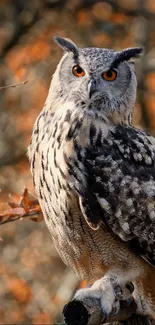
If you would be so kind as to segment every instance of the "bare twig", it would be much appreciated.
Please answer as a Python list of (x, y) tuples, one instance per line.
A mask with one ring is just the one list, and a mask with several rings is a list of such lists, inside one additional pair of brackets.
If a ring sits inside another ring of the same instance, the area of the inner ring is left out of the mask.
[(19, 202), (10, 202), (8, 203), (10, 207), (10, 208), (1, 213), (0, 214), (0, 225), (10, 222), (18, 220), (22, 220), (23, 218), (28, 217), (32, 220), (35, 221), (41, 221), (43, 218), (42, 212), (39, 204), (38, 200), (30, 195), (27, 189), (25, 189), (22, 195), (22, 196), (19, 197)]
[(17, 84), (13, 84), (5, 86), (0, 87), (0, 91), (5, 89), (13, 87), (11, 88), (14, 88), (25, 84), (29, 81), (27, 80), (24, 81)]
[(25, 218), (31, 218), (32, 221), (32, 217), (34, 222), (35, 217), (37, 221), (40, 216), (40, 213), (33, 212), (29, 213), (28, 213), (22, 216), (15, 216), (5, 220), (0, 221), (0, 225), (11, 222), (24, 219)]

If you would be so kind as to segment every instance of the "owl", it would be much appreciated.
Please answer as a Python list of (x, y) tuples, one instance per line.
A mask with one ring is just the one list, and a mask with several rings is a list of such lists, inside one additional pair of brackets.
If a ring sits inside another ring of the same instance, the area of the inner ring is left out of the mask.
[(142, 52), (142, 48), (129, 48), (119, 51), (102, 48), (79, 48), (71, 40), (55, 36), (54, 41), (63, 49), (64, 53), (55, 71), (44, 107), (35, 123), (28, 152), (35, 190), (46, 222), (57, 250), (64, 262), (72, 267), (80, 279), (86, 279), (90, 285), (89, 288), (81, 289), (75, 294), (75, 298), (83, 301), (88, 298), (95, 298), (99, 300), (104, 314), (108, 316), (114, 311), (119, 314), (121, 300), (127, 300), (133, 295), (137, 305), (137, 313), (144, 315), (150, 315), (155, 319), (155, 170), (155, 139), (132, 125), (132, 115), (136, 97), (137, 80), (133, 63), (131, 59), (137, 57)]

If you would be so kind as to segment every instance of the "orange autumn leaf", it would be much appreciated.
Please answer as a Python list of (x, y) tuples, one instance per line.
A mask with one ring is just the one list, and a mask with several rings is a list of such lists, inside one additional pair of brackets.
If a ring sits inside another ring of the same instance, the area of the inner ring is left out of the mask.
[(27, 303), (31, 300), (32, 296), (32, 295), (31, 291), (26, 282), (22, 279), (14, 277), (13, 278), (11, 277), (6, 279), (6, 283), (13, 296), (20, 302), (23, 303)]
[[(16, 207), (12, 205), (12, 209), (9, 209), (4, 212), (4, 214), (0, 215), (0, 221), (4, 220), (3, 219), (3, 217), (10, 217), (10, 218), (15, 216), (19, 216), (22, 217), (24, 215), (25, 211), (22, 207)], [(13, 203), (10, 203), (10, 207), (11, 205)]]
[(6, 223), (10, 221), (17, 220), (24, 217), (30, 217), (31, 220), (35, 221), (39, 221), (43, 220), (43, 218), (40, 206), (38, 200), (34, 199), (36, 198), (31, 198), (27, 189), (25, 189), (23, 193), (18, 202), (9, 202), (8, 204), (10, 205), (11, 209), (8, 209), (1, 213), (0, 214), (0, 224)]

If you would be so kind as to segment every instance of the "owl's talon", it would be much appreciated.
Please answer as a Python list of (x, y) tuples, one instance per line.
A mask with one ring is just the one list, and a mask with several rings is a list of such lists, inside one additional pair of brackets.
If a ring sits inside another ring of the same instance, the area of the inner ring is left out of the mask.
[(128, 301), (128, 300), (133, 292), (134, 290), (134, 284), (133, 286), (132, 282), (128, 282), (124, 285), (121, 285), (117, 283), (117, 282), (112, 279), (113, 288), (115, 293), (116, 299), (122, 301)]
[(125, 300), (121, 300), (120, 303), (121, 308), (125, 308), (129, 306), (130, 305), (132, 300), (131, 299), (130, 297), (129, 299)]
[(115, 316), (119, 314), (120, 310), (120, 302), (118, 301), (115, 302), (115, 307), (112, 308), (112, 313), (111, 311), (110, 316)]
[(132, 282), (128, 281), (130, 282), (127, 282), (126, 287), (130, 292), (132, 294), (134, 290), (134, 286)]
[(130, 296), (131, 296), (131, 292), (134, 288), (132, 284), (130, 283), (125, 284), (121, 285), (117, 283), (116, 279), (108, 277), (109, 278), (105, 277), (98, 280), (89, 288), (81, 289), (77, 291), (74, 297), (74, 299), (83, 301), (83, 303), (87, 301), (91, 302), (93, 306), (97, 306), (102, 309), (103, 312), (107, 320), (109, 316), (113, 316), (118, 314), (120, 310), (120, 306), (127, 306), (129, 305), (131, 301)]

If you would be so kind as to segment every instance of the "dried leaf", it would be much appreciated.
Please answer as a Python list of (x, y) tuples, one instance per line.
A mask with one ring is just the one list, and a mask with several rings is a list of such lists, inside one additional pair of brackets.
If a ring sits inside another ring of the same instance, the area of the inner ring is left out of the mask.
[(39, 222), (43, 220), (43, 217), (39, 203), (36, 199), (37, 198), (32, 198), (29, 193), (26, 187), (21, 197), (19, 197), (19, 202), (10, 202), (8, 203), (11, 208), (6, 210), (2, 213), (0, 213), (0, 224), (2, 224), (13, 221), (18, 220), (25, 217), (30, 217), (31, 220)]
[(23, 194), (21, 198), (20, 205), (21, 205), (27, 213), (29, 210), (29, 198), (28, 191), (25, 187)]

